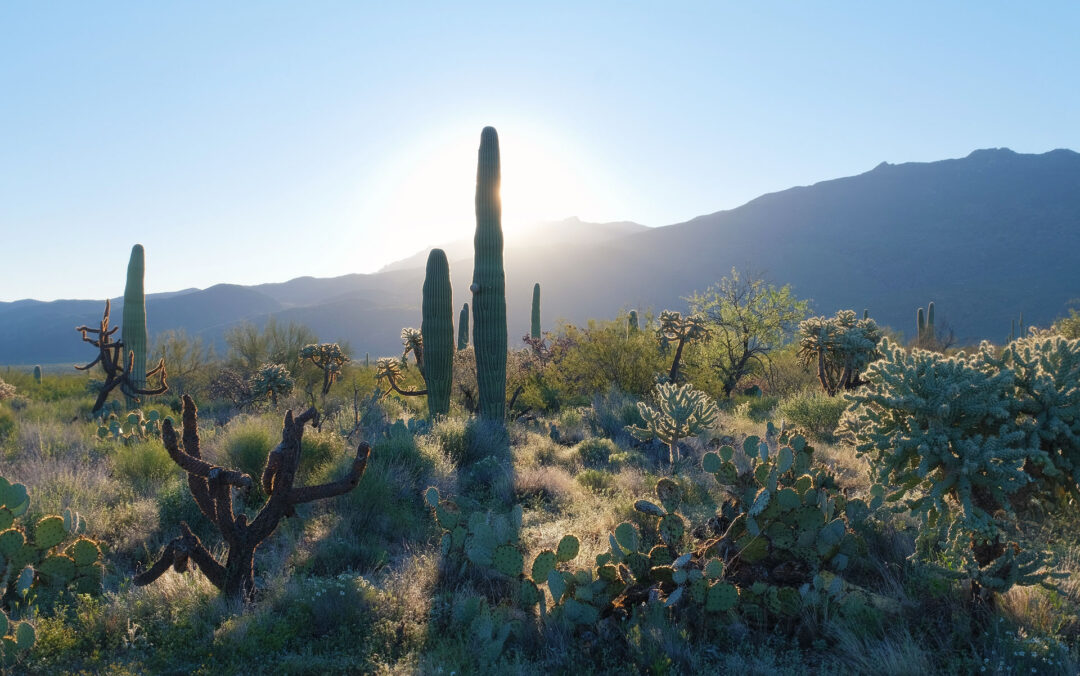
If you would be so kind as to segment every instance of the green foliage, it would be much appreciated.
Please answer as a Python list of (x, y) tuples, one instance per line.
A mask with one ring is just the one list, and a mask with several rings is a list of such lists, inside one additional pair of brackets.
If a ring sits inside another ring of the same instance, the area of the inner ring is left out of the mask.
[(254, 373), (267, 363), (284, 365), (288, 372), (292, 374), (298, 373), (302, 364), (301, 352), (305, 346), (319, 342), (317, 337), (308, 327), (293, 321), (283, 325), (279, 323), (272, 315), (261, 330), (249, 321), (225, 331), (225, 341), (229, 348), (228, 361), (248, 374)]
[(803, 392), (780, 401), (775, 413), (785, 422), (803, 431), (817, 439), (831, 442), (834, 438), (834, 433), (842, 415), (849, 403), (842, 398), (831, 397), (818, 392)]
[(857, 319), (854, 310), (840, 310), (832, 317), (815, 317), (802, 321), (799, 325), (799, 357), (804, 365), (816, 367), (819, 381), (824, 392), (831, 397), (840, 391), (853, 389), (862, 384), (860, 374), (870, 362), (880, 357), (878, 347), (883, 335), (874, 320), (869, 318)]
[(101, 592), (103, 571), (99, 544), (85, 537), (86, 524), (77, 513), (65, 509), (63, 516), (50, 515), (40, 518), (31, 529), (16, 521), (26, 514), (31, 500), (23, 484), (12, 484), (0, 476), (0, 592), (0, 605), (10, 609), (19, 603), (50, 605), (64, 592), (97, 593)]
[(473, 340), (477, 365), (478, 401), (479, 414), (486, 419), (502, 422), (505, 416), (507, 339), (505, 288), (503, 264), (503, 237), (501, 221), (500, 174), (500, 162), (498, 136), (495, 128), (485, 127), (482, 131), (478, 159), (475, 206), (477, 226), (474, 241), (474, 268), (472, 284)]
[(118, 476), (136, 485), (151, 485), (158, 484), (178, 474), (179, 470), (168, 454), (158, 438), (132, 443), (126, 443), (119, 446), (111, 457), (113, 469)]
[(425, 351), (425, 366), (424, 375), (427, 386), (427, 404), (430, 417), (444, 416), (449, 412), (454, 352), (455, 354), (452, 311), (453, 304), (449, 268), (445, 253), (442, 249), (432, 249), (428, 258), (425, 278), (423, 286), (421, 335)]
[(896, 487), (888, 501), (903, 503), (922, 523), (925, 532), (934, 533), (939, 521), (946, 526), (947, 545), (965, 563), (966, 573), (977, 585), (1000, 593), (1016, 584), (1032, 584), (1046, 580), (1045, 553), (1016, 547), (1008, 542), (1011, 511), (1009, 497), (1031, 481), (1023, 469), (1027, 463), (1050, 467), (1049, 455), (1035, 444), (1037, 431), (1018, 426), (1017, 375), (1011, 370), (999, 367), (987, 342), (973, 356), (962, 353), (949, 357), (916, 348), (908, 353), (885, 340), (881, 346), (884, 357), (867, 368), (867, 386), (845, 396), (851, 403), (839, 430), (853, 440), (858, 453), (870, 459), (878, 482)]
[(561, 327), (553, 343), (552, 365), (545, 370), (545, 380), (557, 393), (563, 404), (587, 404), (595, 394), (614, 388), (635, 397), (645, 396), (655, 384), (655, 374), (664, 368), (664, 360), (653, 337), (644, 331), (626, 336), (624, 316), (611, 321), (590, 320), (584, 328), (568, 325)]
[(718, 414), (717, 406), (708, 395), (695, 389), (690, 384), (678, 385), (671, 383), (661, 383), (656, 386), (654, 393), (658, 408), (654, 408), (643, 402), (638, 403), (639, 412), (644, 422), (642, 426), (630, 426), (627, 430), (637, 438), (643, 440), (658, 439), (669, 447), (670, 461), (673, 465), (679, 458), (678, 440), (696, 435), (708, 428), (716, 421)]
[(265, 466), (268, 454), (276, 443), (271, 428), (260, 418), (241, 416), (233, 420), (226, 426), (218, 444), (218, 463), (224, 466), (233, 467), (252, 477), (259, 477)]
[(577, 447), (577, 453), (583, 465), (593, 468), (606, 466), (611, 455), (619, 450), (617, 445), (609, 439), (592, 437), (584, 440)]
[[(127, 279), (125, 288), (121, 337), (124, 347), (123, 363), (130, 383), (135, 389), (146, 389), (146, 361), (147, 339), (146, 316), (144, 289), (144, 277), (145, 267), (144, 250), (141, 244), (135, 244), (132, 249), (127, 270)], [(134, 409), (138, 401), (133, 395), (125, 392), (128, 408)], [(128, 354), (133, 355), (130, 371), (127, 368)]]
[(192, 394), (199, 392), (208, 385), (211, 378), (211, 370), (215, 360), (213, 348), (202, 336), (189, 336), (185, 329), (175, 330), (170, 329), (156, 335), (150, 354), (159, 359), (166, 359), (170, 387), (174, 392)]

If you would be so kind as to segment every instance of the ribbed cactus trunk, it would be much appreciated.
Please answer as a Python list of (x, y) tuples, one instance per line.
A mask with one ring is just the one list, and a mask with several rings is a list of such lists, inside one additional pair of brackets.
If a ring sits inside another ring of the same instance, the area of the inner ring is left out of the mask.
[(457, 349), (462, 351), (468, 347), (469, 339), (469, 307), (468, 303), (464, 303), (459, 316), (458, 336)]
[(935, 339), (935, 332), (934, 328), (935, 318), (935, 307), (934, 302), (931, 301), (928, 306), (927, 312), (926, 329), (926, 334), (928, 341), (933, 342)]
[(429, 255), (423, 289), (421, 334), (423, 338), (425, 375), (429, 413), (432, 418), (449, 413), (454, 347), (452, 297), (449, 269), (446, 255), (442, 249), (433, 249)]
[[(146, 385), (146, 357), (147, 335), (144, 284), (145, 263), (144, 250), (141, 244), (135, 244), (132, 249), (128, 267), (124, 299), (121, 337), (124, 348), (124, 366), (127, 367), (127, 355), (133, 352), (134, 358), (129, 375), (129, 381), (135, 388), (144, 389)], [(137, 407), (138, 403), (136, 399), (125, 394), (126, 403), (129, 409)]]
[(926, 332), (926, 324), (924, 310), (921, 306), (917, 310), (917, 338), (920, 343), (924, 340)]
[(473, 341), (476, 356), (478, 389), (478, 407), (481, 418), (502, 422), (505, 415), (507, 339), (505, 289), (503, 261), (503, 236), (501, 227), (500, 160), (497, 131), (491, 127), (485, 127), (482, 132), (478, 160), (475, 206), (477, 223), (474, 240), (474, 272), (472, 285)]
[(541, 335), (540, 304), (540, 285), (536, 282), (533, 289), (531, 312), (531, 325), (530, 336), (534, 339), (539, 339)]

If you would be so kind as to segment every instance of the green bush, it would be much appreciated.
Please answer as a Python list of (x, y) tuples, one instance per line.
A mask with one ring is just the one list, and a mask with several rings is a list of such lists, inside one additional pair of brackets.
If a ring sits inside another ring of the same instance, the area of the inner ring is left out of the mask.
[(765, 422), (774, 417), (773, 412), (780, 400), (778, 396), (761, 396), (737, 395), (730, 400), (733, 412), (737, 416), (759, 423)]
[(223, 465), (240, 470), (255, 478), (260, 477), (265, 466), (268, 454), (277, 442), (269, 427), (261, 419), (254, 417), (239, 417), (231, 422), (224, 431), (224, 438), (220, 441), (219, 462)]
[(437, 421), (432, 430), (444, 454), (451, 458), (456, 462), (460, 462), (467, 456), (469, 444), (469, 429), (466, 420), (459, 418), (451, 418), (447, 417)]
[(14, 416), (11, 411), (6, 408), (0, 408), (0, 442), (1, 442), (13, 436), (17, 426)]
[(576, 450), (581, 462), (587, 467), (593, 468), (606, 465), (609, 461), (611, 454), (618, 451), (618, 446), (609, 439), (601, 438), (589, 438), (579, 444)]
[[(302, 437), (300, 458), (299, 477), (304, 481), (316, 469), (345, 454), (345, 443), (341, 436), (328, 429), (323, 431), (315, 430), (310, 430)], [(265, 467), (265, 454), (262, 463)], [(261, 475), (262, 467), (258, 470)]]
[(805, 391), (781, 401), (777, 409), (779, 418), (818, 439), (825, 441), (835, 440), (834, 432), (848, 403), (843, 397), (831, 397), (821, 393)]
[(595, 469), (586, 469), (575, 477), (576, 481), (584, 487), (594, 492), (601, 493), (606, 491), (611, 487), (613, 475), (609, 472)]
[(172, 476), (179, 475), (182, 471), (169, 456), (162, 443), (158, 439), (118, 445), (111, 458), (112, 466), (115, 474), (137, 485), (152, 484), (166, 480)]

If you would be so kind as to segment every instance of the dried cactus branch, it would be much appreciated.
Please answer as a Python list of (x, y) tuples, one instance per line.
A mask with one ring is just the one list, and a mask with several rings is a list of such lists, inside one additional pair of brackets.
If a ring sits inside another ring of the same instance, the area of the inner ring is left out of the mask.
[(164, 359), (153, 369), (145, 374), (146, 379), (156, 377), (160, 380), (156, 387), (139, 387), (130, 379), (133, 372), (134, 353), (130, 350), (125, 365), (124, 354), (124, 343), (120, 341), (113, 341), (111, 337), (115, 334), (119, 327), (109, 328), (110, 302), (106, 300), (104, 313), (98, 329), (83, 326), (75, 327), (84, 341), (98, 348), (98, 356), (91, 362), (83, 366), (74, 366), (78, 370), (88, 370), (100, 363), (105, 374), (105, 381), (92, 409), (92, 413), (97, 413), (104, 405), (110, 392), (119, 386), (124, 394), (138, 402), (137, 395), (157, 395), (168, 391), (167, 376)]
[(193, 495), (203, 513), (220, 531), (228, 549), (224, 564), (214, 557), (185, 524), (181, 524), (182, 534), (166, 546), (157, 562), (148, 570), (135, 576), (135, 583), (141, 585), (153, 583), (170, 565), (179, 572), (185, 572), (189, 560), (195, 563), (207, 578), (226, 596), (250, 598), (254, 592), (254, 556), (257, 549), (276, 528), (281, 519), (295, 515), (295, 505), (344, 494), (355, 488), (363, 476), (371, 450), (367, 443), (361, 442), (349, 473), (337, 481), (317, 486), (293, 487), (299, 465), (304, 425), (319, 419), (314, 407), (294, 417), (292, 411), (286, 413), (280, 444), (269, 453), (261, 482), (269, 497), (253, 521), (249, 523), (245, 514), (234, 514), (232, 487), (249, 488), (253, 482), (248, 474), (206, 463), (200, 457), (196, 406), (190, 396), (183, 395), (183, 449), (179, 447), (176, 431), (168, 420), (163, 425), (162, 438), (170, 457), (188, 473)]

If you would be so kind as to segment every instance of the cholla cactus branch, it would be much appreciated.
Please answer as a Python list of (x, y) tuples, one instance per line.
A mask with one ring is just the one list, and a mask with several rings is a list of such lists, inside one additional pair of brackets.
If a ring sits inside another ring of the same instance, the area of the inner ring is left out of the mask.
[(695, 435), (706, 429), (716, 421), (718, 414), (717, 406), (706, 393), (696, 390), (689, 383), (679, 386), (672, 383), (662, 383), (656, 386), (655, 395), (659, 409), (655, 409), (643, 402), (638, 402), (638, 410), (644, 421), (644, 426), (628, 426), (627, 431), (640, 440), (658, 439), (669, 446), (669, 461), (673, 464), (679, 459), (678, 443), (680, 439)]
[(76, 328), (81, 334), (82, 340), (98, 348), (98, 356), (92, 361), (84, 366), (74, 366), (78, 370), (88, 370), (100, 364), (105, 374), (105, 381), (99, 393), (91, 412), (95, 414), (102, 409), (111, 391), (119, 386), (124, 394), (136, 402), (140, 401), (136, 395), (157, 395), (168, 391), (164, 357), (154, 369), (146, 372), (143, 381), (156, 377), (160, 379), (157, 387), (147, 387), (137, 386), (132, 380), (135, 356), (130, 350), (125, 359), (123, 341), (113, 341), (112, 337), (120, 327), (109, 328), (110, 302), (106, 300), (102, 321), (97, 329), (83, 325)]
[(831, 318), (815, 317), (805, 320), (799, 324), (799, 348), (798, 355), (804, 366), (816, 365), (819, 381), (827, 395), (833, 396), (842, 390), (854, 389), (863, 383), (860, 375), (871, 362), (881, 356), (877, 347), (882, 338), (882, 332), (874, 320), (867, 317), (857, 321), (855, 311), (843, 310)]
[(325, 343), (323, 344), (309, 344), (302, 349), (300, 354), (301, 359), (308, 360), (323, 372), (322, 396), (328, 394), (330, 388), (340, 375), (343, 365), (350, 360), (337, 343)]
[(684, 318), (679, 312), (665, 310), (660, 314), (657, 335), (663, 342), (675, 344), (675, 353), (668, 377), (669, 383), (677, 383), (681, 359), (685, 345), (689, 343), (706, 340), (709, 335), (704, 316), (699, 314), (693, 314)]
[(267, 501), (249, 524), (246, 515), (233, 513), (232, 486), (248, 489), (252, 484), (251, 477), (239, 471), (212, 465), (200, 459), (196, 406), (190, 396), (183, 395), (183, 448), (179, 448), (177, 435), (170, 421), (163, 423), (162, 439), (171, 458), (188, 473), (193, 496), (201, 511), (220, 531), (229, 551), (223, 565), (202, 544), (186, 524), (181, 524), (181, 535), (167, 545), (156, 563), (133, 579), (136, 585), (147, 585), (161, 576), (170, 566), (179, 572), (185, 572), (190, 558), (216, 587), (228, 596), (250, 598), (255, 590), (253, 562), (256, 550), (274, 531), (281, 519), (295, 514), (295, 505), (344, 494), (355, 488), (364, 474), (371, 448), (365, 441), (360, 443), (349, 474), (339, 480), (316, 486), (294, 487), (300, 456), (304, 426), (318, 417), (313, 407), (294, 418), (292, 411), (286, 412), (281, 443), (270, 452), (261, 482), (268, 495)]
[(421, 396), (427, 394), (427, 389), (419, 390), (403, 390), (397, 382), (404, 377), (401, 366), (403, 361), (391, 358), (382, 358), (376, 361), (377, 379), (381, 380), (385, 379), (388, 383), (389, 387), (383, 396), (387, 395), (392, 391), (396, 392), (404, 396)]

